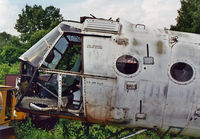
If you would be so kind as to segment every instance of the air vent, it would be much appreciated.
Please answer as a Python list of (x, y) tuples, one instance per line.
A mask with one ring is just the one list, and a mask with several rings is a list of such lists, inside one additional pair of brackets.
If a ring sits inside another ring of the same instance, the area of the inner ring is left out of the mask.
[(120, 26), (119, 22), (117, 22), (109, 20), (93, 19), (86, 19), (84, 23), (84, 30), (87, 31), (99, 32), (106, 33), (118, 34), (120, 30)]

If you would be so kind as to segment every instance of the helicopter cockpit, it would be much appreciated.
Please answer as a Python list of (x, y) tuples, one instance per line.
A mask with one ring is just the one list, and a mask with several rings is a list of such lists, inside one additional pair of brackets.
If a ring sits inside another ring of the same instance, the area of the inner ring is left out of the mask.
[(21, 63), (20, 67), (21, 77), (19, 85), (20, 87), (17, 107), (27, 110), (44, 111), (53, 112), (51, 113), (60, 112), (64, 112), (69, 115), (76, 116), (83, 116), (83, 112), (82, 83), (82, 79), (81, 75), (82, 71), (82, 40), (81, 29), (72, 27), (62, 22), (55, 28), (45, 36), (20, 57)]

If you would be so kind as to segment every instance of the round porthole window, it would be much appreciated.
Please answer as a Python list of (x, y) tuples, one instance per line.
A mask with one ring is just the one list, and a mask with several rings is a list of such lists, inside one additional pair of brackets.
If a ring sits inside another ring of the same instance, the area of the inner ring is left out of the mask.
[(138, 69), (139, 65), (138, 61), (135, 57), (128, 55), (124, 55), (118, 58), (116, 63), (116, 67), (121, 73), (126, 74), (131, 74), (135, 73)]
[(170, 73), (173, 79), (177, 80), (175, 81), (184, 82), (189, 81), (193, 76), (194, 70), (193, 72), (193, 68), (188, 64), (183, 62), (179, 62), (174, 64), (173, 64), (170, 70)]

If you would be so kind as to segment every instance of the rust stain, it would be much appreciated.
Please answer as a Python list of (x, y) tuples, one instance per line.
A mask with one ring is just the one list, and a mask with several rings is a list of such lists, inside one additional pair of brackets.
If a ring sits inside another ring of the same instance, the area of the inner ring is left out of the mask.
[(158, 41), (156, 47), (157, 45), (157, 52), (158, 54), (162, 54), (163, 52), (163, 42), (162, 41)]
[(166, 29), (164, 30), (166, 34), (168, 34), (168, 30)]
[(86, 104), (87, 110), (87, 116), (86, 116), (88, 121), (90, 122), (101, 123), (105, 123), (107, 117), (108, 119), (110, 114), (110, 109), (105, 106), (102, 106), (90, 104), (88, 104), (90, 103)]
[[(109, 106), (97, 105), (89, 104), (89, 103), (86, 105), (87, 109), (87, 121), (94, 123), (114, 123), (119, 124), (126, 121), (125, 117), (127, 112), (127, 109), (122, 109), (122, 110), (118, 108), (111, 107)], [(116, 114), (116, 112), (118, 116), (116, 117), (115, 118)], [(123, 117), (118, 117), (120, 115)]]
[(118, 45), (122, 45), (126, 46), (130, 43), (129, 42), (128, 38), (118, 38), (117, 37), (116, 42)]
[(132, 42), (133, 46), (137, 46), (138, 44), (137, 40), (135, 39), (133, 39), (133, 44)]
[(38, 111), (25, 109), (21, 108), (16, 108), (16, 110), (22, 112), (29, 113), (37, 115), (46, 115), (50, 116), (55, 117), (66, 119), (73, 120), (83, 121), (87, 121), (88, 120), (84, 117), (77, 117), (73, 116), (65, 115), (59, 113), (47, 112)]
[(106, 123), (106, 119), (102, 118), (98, 118), (93, 116), (94, 115), (87, 114), (86, 118), (88, 122), (99, 124), (104, 123)]

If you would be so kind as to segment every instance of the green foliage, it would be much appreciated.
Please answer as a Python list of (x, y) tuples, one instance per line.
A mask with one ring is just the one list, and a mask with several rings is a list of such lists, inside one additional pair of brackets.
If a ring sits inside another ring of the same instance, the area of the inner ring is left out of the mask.
[(51, 30), (47, 29), (49, 30), (39, 30), (35, 32), (31, 35), (29, 41), (28, 39), (28, 44), (27, 44), (30, 48), (32, 46), (37, 42), (49, 32)]
[(67, 52), (66, 52), (64, 57), (63, 58), (60, 62), (58, 66), (58, 69), (67, 70), (69, 70), (70, 71), (74, 66), (79, 56), (81, 56), (81, 45), (72, 45), (74, 46), (70, 46), (67, 50)]
[(4, 75), (7, 74), (18, 74), (19, 72), (19, 62), (18, 57), (26, 50), (24, 46), (16, 36), (13, 36), (4, 32), (2, 33), (0, 33), (0, 67), (0, 84), (4, 84)]
[(85, 129), (83, 125), (82, 125), (80, 121), (72, 121), (61, 119), (60, 119), (58, 124), (56, 126), (56, 130), (57, 128), (62, 129), (63, 137), (64, 138), (87, 138), (87, 135), (85, 135)]
[(26, 50), (22, 48), (22, 49), (16, 47), (8, 46), (6, 47), (1, 51), (0, 55), (1, 63), (5, 63), (12, 64), (16, 62), (17, 60), (18, 62), (18, 57)]
[(36, 127), (32, 124), (31, 119), (28, 118), (27, 121), (17, 122), (13, 123), (12, 126), (14, 126), (15, 130), (16, 138), (19, 139), (64, 139), (63, 137), (62, 130), (64, 130), (59, 127), (57, 127), (52, 131), (48, 131), (38, 128), (34, 128)]
[(48, 30), (49, 28), (51, 29), (54, 27), (64, 19), (60, 13), (60, 9), (56, 8), (52, 6), (46, 7), (44, 10), (41, 5), (35, 5), (32, 7), (26, 4), (25, 9), (22, 9), (22, 13), (20, 14), (19, 15), (19, 19), (17, 19), (17, 24), (16, 22), (15, 28), (17, 31), (21, 33), (21, 37), (24, 42), (28, 41), (31, 37), (32, 34), (39, 30)]
[(13, 36), (4, 32), (2, 33), (0, 33), (0, 57), (1, 61), (0, 59), (0, 64), (5, 64), (5, 63), (9, 64), (13, 64), (17, 62), (15, 61), (18, 61), (18, 57), (28, 48), (23, 47), (25, 46), (24, 44), (20, 42), (19, 38), (15, 36)]
[(4, 76), (5, 73), (6, 75), (9, 71), (10, 67), (8, 64), (4, 64), (0, 65), (0, 78), (1, 80)]
[[(41, 139), (84, 139), (88, 138), (93, 139), (103, 139), (110, 138), (114, 139), (123, 137), (127, 135), (135, 133), (135, 129), (123, 130), (126, 132), (120, 132), (123, 128), (105, 125), (100, 125), (96, 124), (90, 125), (89, 131), (87, 131), (87, 128), (86, 123), (78, 121), (72, 121), (64, 119), (60, 119), (53, 130), (48, 131), (40, 129), (41, 128), (35, 128), (30, 119), (26, 120), (28, 121), (22, 122), (16, 122), (12, 125), (15, 127), (16, 138), (19, 139), (36, 139), (34, 138)], [(151, 131), (147, 131), (143, 133), (130, 138), (131, 139), (160, 139), (160, 137), (156, 135), (157, 134)], [(190, 137), (183, 136), (179, 136), (175, 137), (169, 135), (165, 135), (164, 139), (190, 139)]]
[(11, 65), (7, 64), (1, 64), (0, 67), (0, 84), (4, 84), (4, 78), (5, 74), (19, 74), (19, 63), (16, 63)]
[(9, 46), (14, 45), (14, 44), (19, 45), (19, 40), (18, 42), (17, 37), (11, 35), (6, 33), (7, 32), (4, 32), (0, 33), (0, 53), (5, 47)]
[(31, 119), (29, 119), (25, 122), (21, 122), (15, 123), (12, 125), (15, 127), (15, 131), (16, 137), (18, 139), (36, 139), (34, 138), (40, 139), (44, 139), (42, 138), (49, 139), (53, 139), (53, 137), (51, 137), (51, 132), (48, 132), (44, 130), (38, 129), (35, 128), (31, 121)]
[(200, 1), (198, 0), (181, 0), (181, 7), (178, 11), (178, 15), (177, 20), (176, 18), (177, 24), (175, 25), (171, 25), (171, 30), (182, 31), (187, 32), (198, 33), (199, 35), (200, 31)]
[(0, 34), (0, 49), (1, 51), (4, 47), (4, 46), (8, 45), (8, 40), (10, 40), (11, 36), (12, 35), (5, 33), (7, 32), (3, 32), (1, 33)]

